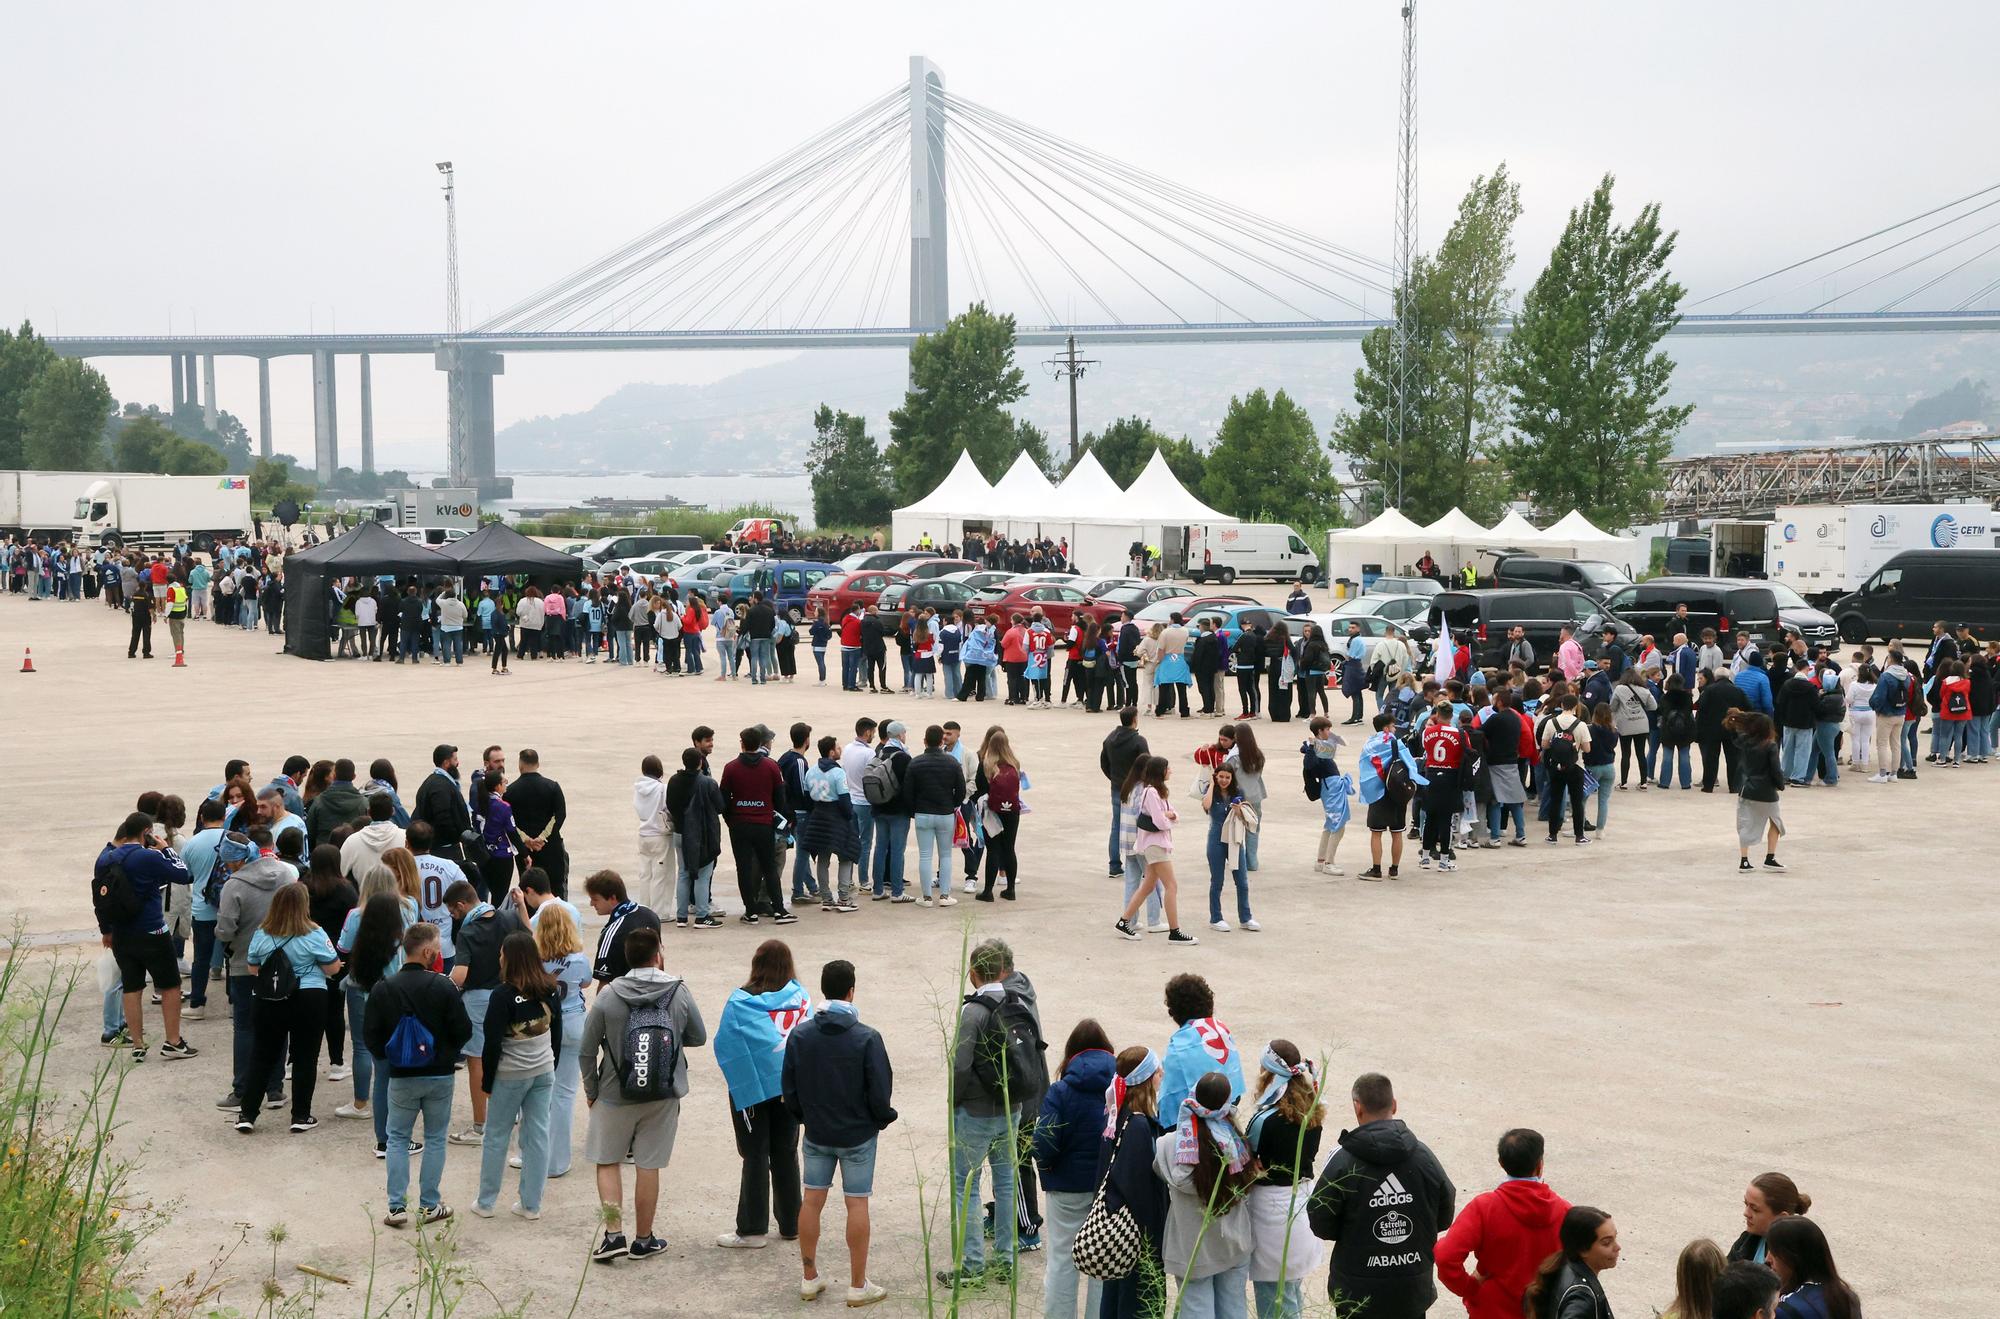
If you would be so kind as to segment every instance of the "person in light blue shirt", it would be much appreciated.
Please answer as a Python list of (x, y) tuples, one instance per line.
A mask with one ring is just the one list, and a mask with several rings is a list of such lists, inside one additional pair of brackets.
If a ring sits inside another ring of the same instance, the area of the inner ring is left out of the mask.
[(181, 845), (180, 853), (191, 879), (191, 920), (193, 931), (193, 959), (190, 972), (190, 985), (183, 1013), (198, 1020), (204, 1017), (211, 962), (219, 966), (223, 962), (214, 935), (218, 912), (206, 895), (207, 886), (218, 862), (218, 848), (225, 834), (221, 826), (225, 809), (219, 800), (203, 800), (196, 808), (196, 832)]
[(251, 1006), (254, 1016), (254, 1044), (248, 1075), (255, 1084), (244, 1084), (236, 1130), (245, 1135), (253, 1132), (266, 1092), (274, 1092), (278, 1071), (289, 1057), (293, 1068), (291, 1130), (295, 1133), (313, 1130), (318, 1124), (311, 1108), (327, 1017), (327, 977), (340, 969), (341, 960), (332, 943), (311, 916), (309, 890), (296, 880), (277, 889), (267, 914), (250, 940), (246, 961), (256, 984), (263, 985), (261, 970), (269, 960), (283, 956), (289, 962), (297, 984), (286, 998), (254, 997)]

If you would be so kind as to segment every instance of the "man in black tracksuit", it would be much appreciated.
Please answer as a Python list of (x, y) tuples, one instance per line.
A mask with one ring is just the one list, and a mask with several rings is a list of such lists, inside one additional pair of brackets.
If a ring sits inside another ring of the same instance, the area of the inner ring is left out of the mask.
[(1340, 1132), (1338, 1149), (1326, 1163), (1308, 1205), (1309, 1222), (1315, 1236), (1334, 1242), (1328, 1289), (1349, 1307), (1361, 1302), (1369, 1319), (1419, 1319), (1435, 1301), (1434, 1243), (1454, 1217), (1456, 1191), (1435, 1155), (1395, 1115), (1397, 1107), (1388, 1077), (1371, 1072), (1357, 1079), (1351, 1092), (1357, 1127)]

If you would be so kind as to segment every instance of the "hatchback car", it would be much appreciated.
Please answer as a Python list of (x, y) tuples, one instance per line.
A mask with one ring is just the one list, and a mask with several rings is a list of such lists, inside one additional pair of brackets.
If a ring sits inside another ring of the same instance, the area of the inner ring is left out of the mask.
[(1377, 617), (1400, 626), (1425, 619), (1434, 595), (1413, 594), (1368, 594), (1343, 601), (1331, 611), (1331, 616), (1343, 621), (1349, 617)]
[[(1205, 606), (1254, 605), (1259, 603), (1250, 597), (1232, 594), (1215, 594), (1191, 595), (1182, 597), (1170, 597), (1156, 601), (1130, 614), (1142, 627), (1149, 627), (1153, 622), (1170, 623), (1173, 614), (1179, 613), (1185, 620), (1196, 610)], [(1270, 607), (1273, 617), (1284, 617), (1282, 608)]]
[(806, 601), (808, 617), (816, 608), (824, 608), (829, 621), (839, 621), (855, 604), (871, 607), (888, 585), (911, 580), (903, 574), (884, 571), (837, 573), (823, 578), (807, 592)]
[(971, 560), (938, 557), (910, 560), (895, 566), (895, 570), (919, 580), (945, 576), (977, 569), (978, 565)]
[[(1268, 631), (1274, 622), (1285, 621), (1290, 626), (1295, 620), (1289, 619), (1280, 609), (1252, 601), (1204, 599), (1182, 611), (1185, 625), (1192, 636), (1205, 618), (1214, 618), (1223, 645), (1232, 647), (1236, 640), (1246, 629), (1255, 628)], [(1146, 616), (1156, 604), (1133, 618), (1143, 631), (1150, 630), (1151, 622), (1168, 620), (1164, 618), (1150, 618)]]
[(834, 565), (840, 572), (850, 574), (859, 572), (900, 571), (903, 564), (918, 561), (938, 558), (934, 551), (922, 550), (863, 550), (845, 557)]
[(1187, 587), (1169, 583), (1134, 583), (1122, 582), (1100, 591), (1087, 592), (1093, 599), (1117, 605), (1127, 613), (1136, 613), (1154, 604), (1165, 601), (1197, 599), (1197, 593)]
[(967, 586), (976, 591), (1004, 584), (1013, 579), (1014, 574), (1003, 570), (980, 569), (972, 571), (961, 571), (944, 575), (940, 580), (954, 581)]
[(985, 616), (1002, 625), (1015, 613), (1028, 615), (1038, 608), (1058, 632), (1064, 632), (1079, 615), (1093, 617), (1101, 621), (1110, 615), (1123, 613), (1117, 606), (1090, 600), (1073, 586), (1016, 579), (1004, 586), (983, 591), (967, 605), (968, 616)]
[(947, 617), (953, 609), (970, 608), (978, 593), (961, 582), (934, 578), (892, 582), (881, 591), (872, 607), (877, 614), (890, 615), (930, 608)]
[(1379, 577), (1367, 586), (1365, 595), (1406, 595), (1435, 596), (1447, 588), (1433, 578), (1419, 576), (1402, 576), (1398, 577)]

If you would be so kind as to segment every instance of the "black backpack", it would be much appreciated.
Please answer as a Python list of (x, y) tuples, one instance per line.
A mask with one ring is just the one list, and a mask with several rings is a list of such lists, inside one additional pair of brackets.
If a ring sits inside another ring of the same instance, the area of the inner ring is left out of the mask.
[(672, 1098), (672, 1087), (681, 1052), (681, 1045), (671, 1012), (671, 1005), (682, 983), (676, 980), (661, 999), (654, 1003), (635, 1006), (630, 1009), (624, 1035), (620, 1074), (621, 1095), (631, 1102), (651, 1102)]
[(1048, 1087), (1048, 1074), (1044, 1055), (1046, 1048), (1031, 1002), (1017, 991), (1007, 990), (996, 1004), (988, 995), (967, 995), (964, 1001), (988, 1008), (989, 1020), (975, 1041), (972, 1069), (974, 1078), (996, 1096), (1006, 1095), (1008, 1105), (1037, 1105)]
[(127, 925), (138, 917), (143, 907), (121, 862), (114, 860), (96, 867), (93, 884), (93, 908), (101, 927), (116, 927)]
[(1579, 750), (1574, 734), (1580, 721), (1574, 720), (1566, 727), (1559, 721), (1563, 716), (1557, 715), (1550, 718), (1552, 734), (1543, 751), (1543, 763), (1553, 773), (1566, 774), (1577, 767), (1579, 760)]
[(298, 988), (298, 977), (291, 960), (285, 949), (290, 939), (280, 940), (275, 949), (260, 963), (253, 988), (254, 998), (266, 1002), (284, 1002), (290, 1000)]

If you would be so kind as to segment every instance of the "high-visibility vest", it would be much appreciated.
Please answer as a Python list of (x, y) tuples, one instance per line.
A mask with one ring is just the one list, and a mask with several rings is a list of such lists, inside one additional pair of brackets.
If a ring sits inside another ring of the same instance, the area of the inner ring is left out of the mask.
[(168, 587), (169, 616), (185, 616), (188, 610), (189, 594), (186, 587), (175, 581)]

